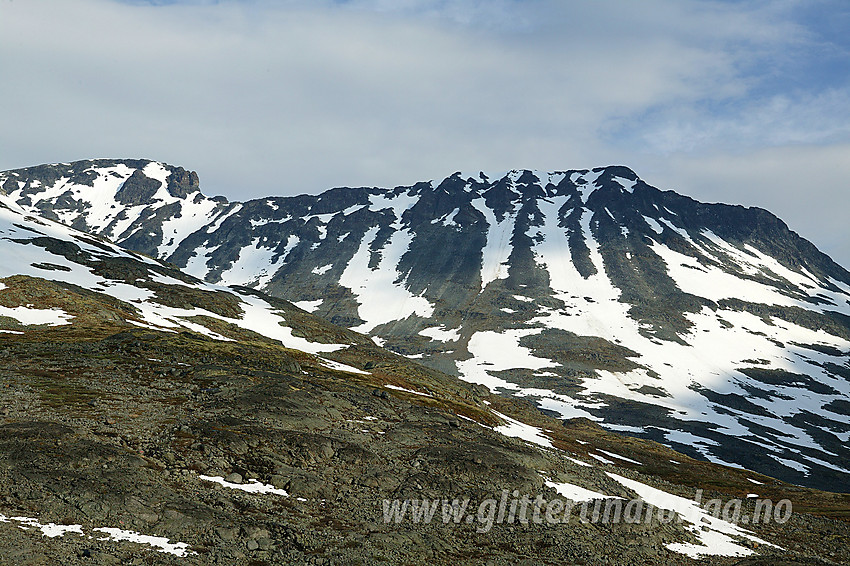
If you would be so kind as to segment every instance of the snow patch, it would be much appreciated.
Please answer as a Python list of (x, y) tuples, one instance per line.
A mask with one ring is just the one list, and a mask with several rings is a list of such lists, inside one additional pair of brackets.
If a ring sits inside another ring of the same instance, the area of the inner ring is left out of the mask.
[(567, 456), (565, 456), (566, 459), (573, 463), (583, 467), (593, 467), (593, 465), (574, 458)]
[(219, 278), (219, 283), (225, 285), (262, 286), (268, 282), (275, 273), (271, 270), (273, 264), (272, 259), (275, 254), (275, 250), (261, 245), (261, 239), (258, 237), (253, 239), (251, 244), (241, 249), (237, 259), (230, 268), (223, 272)]
[(319, 358), (320, 363), (326, 367), (330, 369), (352, 373), (366, 375), (371, 375), (370, 372), (359, 369), (352, 366), (324, 358)]
[(50, 538), (54, 538), (63, 536), (69, 533), (74, 533), (84, 537), (82, 525), (61, 525), (53, 523), (43, 524), (34, 518), (20, 516), (10, 517), (0, 514), (0, 522), (7, 523), (11, 521), (16, 521), (27, 527), (21, 527), (24, 531), (28, 527), (40, 530), (43, 536)]
[(217, 483), (227, 488), (231, 489), (240, 490), (248, 493), (259, 494), (275, 494), (285, 496), (289, 495), (285, 490), (276, 488), (272, 485), (268, 484), (264, 484), (256, 480), (248, 480), (248, 483), (239, 484), (226, 481), (223, 477), (217, 476), (198, 475), (198, 478), (205, 481)]
[(501, 425), (493, 428), (493, 430), (506, 436), (519, 438), (546, 448), (552, 448), (553, 446), (550, 439), (544, 435), (541, 429), (526, 424), (511, 418), (496, 411), (493, 411), (494, 414), (506, 421), (506, 425)]
[(662, 234), (663, 228), (657, 221), (652, 218), (645, 216), (642, 217), (652, 230), (658, 234)]
[(318, 299), (316, 300), (308, 300), (293, 302), (295, 306), (301, 309), (311, 313), (318, 309), (324, 301), (324, 299)]
[(685, 543), (667, 543), (667, 549), (696, 558), (703, 556), (747, 556), (753, 554), (753, 551), (735, 541), (734, 537), (742, 537), (759, 544), (774, 546), (734, 524), (715, 517), (700, 508), (697, 502), (665, 492), (642, 483), (607, 471), (607, 475), (635, 493), (644, 501), (658, 508), (674, 511), (687, 523), (687, 528), (699, 539), (701, 544)]
[(424, 328), (418, 332), (418, 334), (440, 341), (445, 342), (456, 341), (460, 339), (460, 329), (447, 330), (440, 326)]
[(132, 531), (115, 528), (101, 527), (92, 529), (93, 531), (105, 533), (107, 536), (98, 540), (128, 541), (152, 546), (160, 552), (174, 555), (180, 557), (196, 553), (188, 551), (188, 544), (183, 542), (171, 543), (168, 538), (145, 535)]
[(508, 274), (506, 266), (512, 250), (510, 242), (516, 217), (516, 209), (505, 215), (501, 222), (497, 221), (494, 213), (486, 204), (484, 198), (479, 198), (471, 201), (471, 205), (483, 214), (488, 224), (486, 244), (482, 251), (481, 282), (481, 291), (492, 281), (506, 278)]
[(620, 455), (612, 452), (601, 449), (597, 449), (597, 451), (620, 460), (639, 465), (642, 465), (642, 463), (637, 461)]
[(350, 288), (357, 298), (359, 305), (358, 314), (365, 322), (352, 330), (358, 332), (367, 333), (379, 325), (390, 321), (403, 319), (415, 314), (427, 318), (432, 316), (434, 308), (427, 299), (414, 295), (404, 287), (404, 281), (397, 269), (401, 257), (406, 253), (413, 238), (409, 231), (397, 231), (391, 236), (390, 241), (380, 250), (381, 258), (376, 268), (370, 268), (371, 246), (378, 234), (379, 227), (372, 227), (365, 234), (357, 251), (340, 277), (339, 284)]
[(409, 393), (421, 396), (429, 397), (433, 397), (432, 395), (414, 390), (408, 389), (390, 384), (384, 384), (383, 387), (390, 389)]
[(620, 497), (610, 496), (575, 485), (570, 483), (546, 481), (545, 485), (554, 489), (562, 496), (575, 502), (584, 502), (602, 499), (623, 499)]
[[(128, 541), (153, 546), (155, 550), (181, 557), (197, 553), (188, 550), (188, 543), (171, 543), (169, 539), (162, 537), (151, 536), (132, 531), (106, 527), (98, 527), (91, 530), (95, 532), (104, 533), (108, 535), (97, 540)], [(20, 528), (26, 530), (31, 528), (39, 530), (43, 536), (50, 538), (61, 537), (70, 533), (85, 537), (82, 525), (64, 525), (53, 523), (42, 524), (38, 519), (29, 517), (20, 516), (10, 517), (0, 514), (0, 523), (9, 523), (13, 521), (21, 523)]]
[(39, 309), (21, 306), (12, 308), (3, 306), (0, 306), (0, 316), (12, 318), (24, 325), (41, 325), (58, 326), (71, 324), (70, 320), (75, 317), (68, 314), (59, 308)]
[(637, 180), (631, 180), (623, 177), (617, 176), (613, 176), (612, 180), (621, 186), (623, 190), (630, 193), (634, 191), (634, 188), (637, 183)]

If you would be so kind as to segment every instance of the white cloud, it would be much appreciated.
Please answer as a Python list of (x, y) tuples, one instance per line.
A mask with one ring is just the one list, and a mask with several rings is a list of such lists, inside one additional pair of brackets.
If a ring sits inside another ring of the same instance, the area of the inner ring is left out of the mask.
[(629, 124), (620, 124), (624, 131), (616, 132), (627, 137), (629, 144), (640, 139), (645, 149), (664, 155), (673, 153), (725, 149), (747, 150), (794, 144), (820, 144), (850, 140), (850, 122), (839, 119), (850, 105), (850, 89), (830, 89), (822, 92), (799, 92), (775, 94), (763, 99), (755, 98), (745, 100), (720, 115), (707, 108), (696, 106), (666, 108)]

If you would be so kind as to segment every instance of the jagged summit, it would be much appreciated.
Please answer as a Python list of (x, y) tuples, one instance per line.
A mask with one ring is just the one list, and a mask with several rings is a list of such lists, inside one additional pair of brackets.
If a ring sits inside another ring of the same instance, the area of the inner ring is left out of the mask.
[(191, 173), (154, 162), (99, 161), (24, 169), (0, 174), (0, 184), (18, 205), (109, 238), (130, 249), (164, 259), (209, 282), (252, 287), (293, 302), (334, 323), (367, 333), (393, 350), (491, 389), (528, 397), (545, 410), (564, 417), (585, 416), (613, 429), (660, 441), (698, 457), (740, 465), (797, 483), (850, 490), (850, 450), (850, 274), (764, 209), (705, 203), (648, 185), (626, 166), (546, 172), (518, 170), (499, 175), (454, 173), (444, 179), (391, 188), (335, 188), (318, 195), (262, 198), (240, 203), (204, 197)]

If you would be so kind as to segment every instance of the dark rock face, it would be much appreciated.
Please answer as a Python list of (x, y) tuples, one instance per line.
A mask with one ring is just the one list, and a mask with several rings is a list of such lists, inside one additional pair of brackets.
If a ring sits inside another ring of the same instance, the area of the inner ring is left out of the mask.
[(144, 175), (143, 170), (135, 170), (131, 176), (124, 182), (120, 189), (116, 192), (115, 197), (116, 201), (124, 205), (131, 206), (144, 204), (150, 201), (156, 193), (159, 188), (161, 183)]
[[(297, 303), (329, 321), (376, 336), (386, 347), (461, 378), (534, 399), (556, 415), (593, 417), (614, 428), (674, 445), (694, 456), (748, 465), (801, 484), (850, 490), (846, 415), (832, 411), (850, 397), (850, 274), (764, 209), (703, 203), (647, 185), (630, 169), (620, 166), (549, 173), (516, 170), (497, 178), (456, 173), (443, 180), (393, 188), (335, 188), (316, 196), (272, 197), (235, 204), (201, 195), (196, 174), (152, 162), (112, 161), (38, 167), (1, 174), (0, 183), (18, 204), (113, 239), (131, 249), (165, 259), (210, 282), (251, 287)], [(116, 208), (105, 217), (90, 213), (97, 199), (114, 199)], [(61, 197), (42, 200), (39, 195), (59, 182), (69, 185)], [(164, 186), (168, 196), (146, 203), (141, 197)], [(760, 464), (750, 456), (754, 446), (771, 446)], [(125, 192), (135, 205), (121, 204)]]
[(167, 188), (170, 195), (179, 198), (185, 198), (191, 193), (199, 191), (199, 179), (197, 173), (193, 171), (189, 172), (179, 167), (174, 169), (168, 179), (168, 183)]

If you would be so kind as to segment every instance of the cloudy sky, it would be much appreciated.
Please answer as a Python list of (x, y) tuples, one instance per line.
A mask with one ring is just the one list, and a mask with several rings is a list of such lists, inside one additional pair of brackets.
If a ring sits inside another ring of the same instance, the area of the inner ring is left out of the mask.
[(142, 157), (156, 159), (198, 171), (204, 192), (239, 200), (258, 196), (315, 193), (333, 186), (391, 186), (441, 178), (457, 170), (498, 172), (521, 167), (548, 170), (627, 164), (649, 183), (700, 199), (765, 207), (850, 269), (850, 4), (844, 0), (276, 0), (0, 0), (0, 101), (4, 110), (0, 139), (0, 169), (95, 157)]

